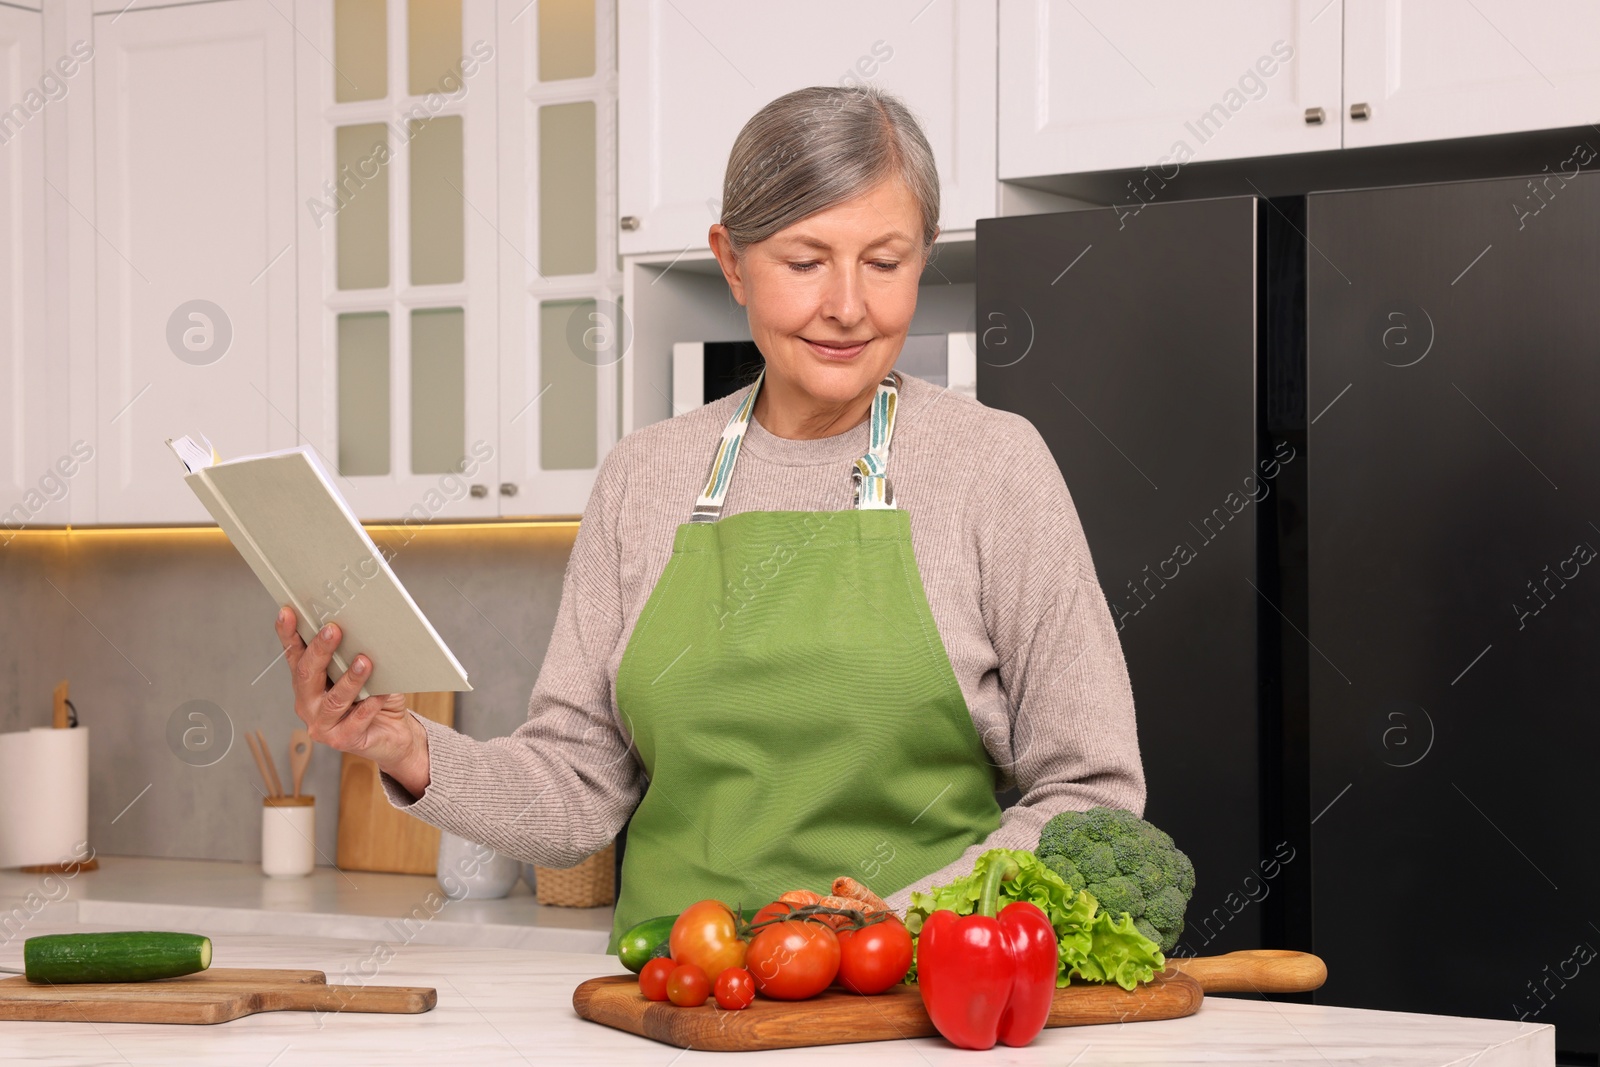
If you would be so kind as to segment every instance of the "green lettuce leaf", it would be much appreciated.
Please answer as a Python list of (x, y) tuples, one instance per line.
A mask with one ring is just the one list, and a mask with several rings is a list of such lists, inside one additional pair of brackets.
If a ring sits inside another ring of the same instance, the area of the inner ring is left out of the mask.
[(1165, 960), (1157, 945), (1139, 932), (1127, 914), (1117, 919), (1099, 909), (1097, 900), (1086, 891), (1073, 891), (1057, 873), (1044, 865), (1034, 853), (1023, 850), (991, 849), (979, 857), (971, 874), (928, 892), (913, 891), (906, 919), (908, 930), (918, 935), (925, 920), (934, 910), (950, 910), (961, 916), (974, 913), (983, 883), (992, 865), (1015, 862), (1020, 870), (1016, 877), (1000, 884), (1000, 907), (1017, 900), (1027, 900), (1046, 913), (1059, 939), (1057, 987), (1066, 986), (1073, 976), (1096, 982), (1112, 981), (1129, 991), (1164, 968)]
[[(1045, 866), (1034, 853), (1023, 850), (993, 849), (981, 854), (971, 874), (947, 885), (935, 887), (928, 893), (913, 891), (906, 924), (912, 933), (919, 933), (923, 922), (934, 910), (950, 910), (961, 916), (974, 913), (986, 877), (994, 865), (1015, 862), (1020, 870), (1016, 877), (1000, 884), (1000, 906), (1019, 900), (1026, 900), (1040, 907), (1055, 926), (1070, 919), (1080, 908), (1076, 895), (1056, 873)], [(1086, 921), (1093, 910), (1078, 920)]]
[(1091, 924), (1062, 936), (1059, 947), (1057, 986), (1065, 986), (1073, 976), (1096, 982), (1114, 982), (1128, 991), (1149, 980), (1166, 965), (1158, 946), (1135, 928), (1131, 917), (1124, 912), (1117, 921), (1107, 912), (1099, 911), (1093, 897), (1085, 891), (1080, 892), (1096, 909)]

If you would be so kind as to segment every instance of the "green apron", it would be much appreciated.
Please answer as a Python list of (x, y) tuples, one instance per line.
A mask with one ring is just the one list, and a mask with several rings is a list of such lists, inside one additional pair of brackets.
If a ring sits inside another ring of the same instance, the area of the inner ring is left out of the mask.
[(615, 697), (650, 782), (630, 822), (609, 952), (634, 924), (711, 897), (751, 911), (793, 888), (827, 893), (835, 876), (850, 875), (885, 896), (953, 861), (999, 826), (995, 771), (977, 734), (934, 622), (913, 555), (908, 512), (896, 508), (886, 472), (898, 383), (892, 374), (880, 384), (871, 407), (870, 450), (853, 464), (857, 507), (838, 512), (760, 511), (719, 517), (737, 455), (765, 372), (728, 422), (690, 521), (677, 527), (671, 556), (640, 617), (619, 665)]

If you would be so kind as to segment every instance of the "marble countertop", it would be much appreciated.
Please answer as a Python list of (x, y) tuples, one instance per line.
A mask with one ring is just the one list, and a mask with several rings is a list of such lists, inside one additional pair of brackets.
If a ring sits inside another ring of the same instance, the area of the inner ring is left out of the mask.
[(278, 934), (365, 940), (392, 940), (409, 935), (411, 943), (605, 953), (613, 909), (540, 906), (526, 884), (520, 881), (509, 896), (494, 900), (447, 900), (433, 877), (348, 871), (319, 866), (306, 878), (266, 878), (254, 863), (99, 856), (99, 869), (64, 878), (0, 870), (0, 947), (13, 936), (18, 914), (58, 922), (98, 923), (125, 928), (192, 929), (210, 934)]
[[(214, 966), (320, 968), (334, 981), (369, 972), (371, 961), (393, 953), (368, 982), (433, 986), (439, 993), (435, 1010), (412, 1016), (269, 1012), (214, 1026), (0, 1022), (0, 1060), (9, 1065), (146, 1064), (268, 1065), (473, 1063), (474, 1067), (566, 1063), (671, 1067), (728, 1062), (731, 1054), (685, 1051), (581, 1020), (571, 1010), (572, 989), (588, 977), (622, 972), (613, 957), (591, 954), (276, 936), (217, 934)], [(1099, 1065), (1247, 1064), (1529, 1067), (1554, 1064), (1554, 1029), (1550, 1026), (1210, 997), (1195, 1016), (1174, 1020), (1046, 1030), (1030, 1047), (977, 1053), (956, 1049), (936, 1038), (738, 1054), (740, 1062), (808, 1066), (867, 1061), (876, 1067), (996, 1064), (1095, 1067)], [(104, 928), (50, 921), (42, 915), (29, 925), (28, 934)], [(0, 948), (0, 965), (14, 966), (19, 952)]]

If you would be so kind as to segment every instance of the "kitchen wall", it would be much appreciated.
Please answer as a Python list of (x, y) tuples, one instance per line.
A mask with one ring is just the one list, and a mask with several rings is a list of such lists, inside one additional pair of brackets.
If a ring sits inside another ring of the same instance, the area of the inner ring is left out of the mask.
[[(286, 667), (272, 623), (276, 605), (220, 531), (213, 529), (28, 531), (0, 543), (0, 607), (8, 621), (0, 648), (0, 731), (50, 724), (52, 686), (66, 677), (80, 721), (91, 731), (90, 844), (100, 854), (258, 861), (261, 787), (243, 732), (263, 730), (288, 789), (288, 736), (296, 725)], [(479, 739), (505, 735), (521, 724), (553, 626), (575, 524), (432, 529), (378, 528), (372, 535), (409, 591), (467, 670), (475, 690), (457, 695), (457, 728)], [(336, 846), (339, 753), (317, 745), (303, 790), (318, 798), (316, 840), (320, 863), (331, 864)], [(170, 724), (180, 733), (189, 701), (207, 701), (219, 708), (217, 738), (233, 733), (227, 753), (208, 766), (191, 765), (168, 740)]]

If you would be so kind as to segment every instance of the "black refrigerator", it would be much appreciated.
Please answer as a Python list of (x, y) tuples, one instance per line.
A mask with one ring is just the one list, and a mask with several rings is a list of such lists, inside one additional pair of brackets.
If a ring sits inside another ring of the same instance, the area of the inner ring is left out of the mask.
[(1133, 214), (1108, 208), (978, 223), (978, 398), (1029, 417), (1051, 445), (1082, 517), (1102, 588), (1121, 622), (1149, 785), (1148, 818), (1168, 829), (1195, 860), (1198, 880), (1182, 950), (1205, 954), (1256, 946), (1312, 949), (1329, 963), (1317, 1003), (1555, 1023), (1564, 1055), (1600, 1051), (1600, 873), (1597, 808), (1587, 800), (1600, 728), (1591, 700), (1600, 689), (1600, 572), (1587, 574), (1600, 543), (1600, 177), (1553, 165), (1534, 178), (1150, 204)]
[[(1290, 443), (1275, 456), (1257, 427), (1257, 228), (1262, 206), (1251, 196), (1145, 207), (1136, 215), (1109, 209), (979, 221), (976, 276), (979, 400), (1029, 417), (1051, 447), (1083, 523), (1098, 580), (1116, 621), (1131, 680), (1148, 789), (1146, 817), (1170, 832), (1197, 865), (1197, 887), (1177, 954), (1213, 954), (1262, 944), (1262, 911), (1285, 871), (1263, 840), (1259, 663), (1260, 517), (1286, 472), (1303, 462)], [(1303, 840), (1282, 847), (1291, 867), (1303, 861)]]
[(1334, 193), (1309, 196), (1309, 633), (1317, 645), (1310, 672), (1315, 944), (1329, 962), (1328, 1002), (1555, 1023), (1559, 1048), (1593, 1053), (1600, 1049), (1600, 853), (1600, 808), (1591, 797), (1600, 733), (1595, 701), (1600, 689), (1600, 567), (1587, 574), (1600, 538), (1600, 177), (1557, 176)]

